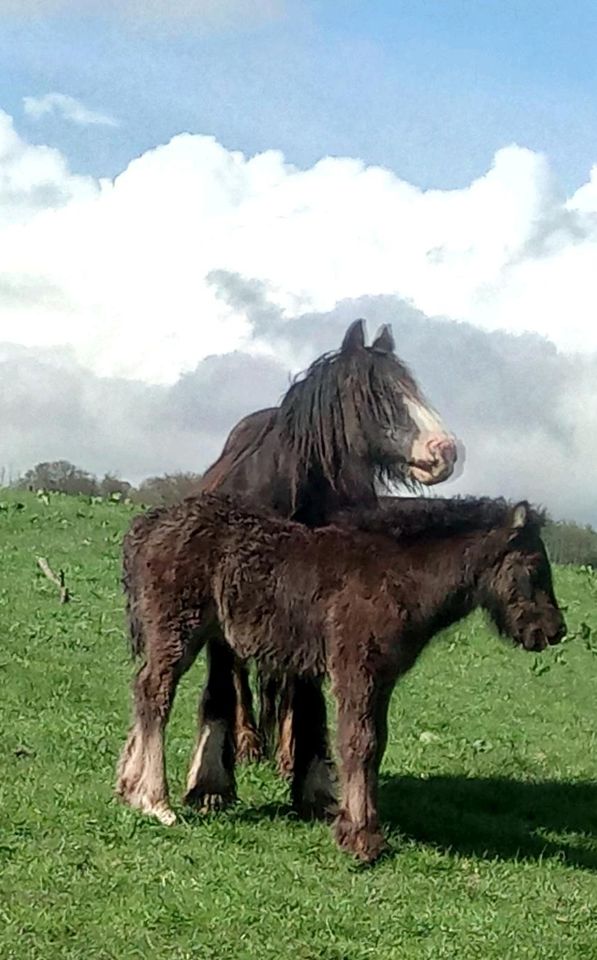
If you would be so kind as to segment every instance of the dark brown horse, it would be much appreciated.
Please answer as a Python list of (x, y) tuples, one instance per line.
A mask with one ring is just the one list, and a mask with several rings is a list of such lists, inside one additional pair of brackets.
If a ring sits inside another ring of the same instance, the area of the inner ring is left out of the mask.
[[(339, 351), (321, 356), (291, 387), (279, 406), (252, 414), (234, 427), (218, 460), (203, 476), (201, 490), (241, 495), (257, 505), (312, 527), (323, 524), (339, 509), (376, 503), (376, 480), (387, 480), (408, 486), (437, 484), (451, 475), (456, 459), (455, 441), (425, 399), (410, 371), (396, 354), (390, 329), (385, 325), (367, 348), (365, 344), (363, 320), (351, 324)], [(236, 730), (237, 757), (258, 758), (261, 745), (271, 736), (275, 724), (277, 680), (261, 681), (261, 736), (257, 736), (247, 672), (241, 665), (229, 666), (230, 652), (215, 644), (209, 644), (209, 673), (204, 700), (216, 694), (235, 670), (238, 712)], [(325, 713), (323, 699), (316, 683), (299, 680), (284, 689), (281, 723), (287, 735), (282, 738), (280, 766), (290, 772), (292, 751), (290, 699), (306, 698), (311, 705), (311, 733), (318, 741), (317, 750), (325, 752)]]
[[(135, 718), (120, 760), (117, 790), (124, 801), (170, 825), (176, 818), (169, 805), (164, 758), (164, 732), (177, 684), (215, 629), (242, 660), (254, 658), (264, 671), (306, 678), (330, 676), (338, 710), (338, 750), (340, 759), (341, 799), (334, 831), (339, 844), (363, 860), (375, 860), (384, 846), (377, 816), (377, 776), (386, 743), (388, 703), (396, 680), (410, 668), (432, 636), (480, 606), (487, 610), (498, 629), (528, 650), (540, 651), (560, 640), (566, 629), (554, 595), (550, 567), (540, 535), (541, 517), (524, 502), (512, 507), (500, 500), (407, 500), (351, 517), (351, 524), (312, 529), (243, 508), (226, 496), (204, 494), (135, 521), (123, 543), (129, 572), (128, 601), (133, 652), (146, 658), (135, 679)], [(204, 706), (203, 722), (187, 779), (187, 801), (201, 808), (214, 808), (235, 799), (234, 754), (234, 702), (224, 685)], [(322, 779), (322, 758), (305, 753), (298, 738), (292, 792), (296, 808), (312, 807)], [(303, 704), (295, 709), (295, 724), (310, 721), (299, 714)]]

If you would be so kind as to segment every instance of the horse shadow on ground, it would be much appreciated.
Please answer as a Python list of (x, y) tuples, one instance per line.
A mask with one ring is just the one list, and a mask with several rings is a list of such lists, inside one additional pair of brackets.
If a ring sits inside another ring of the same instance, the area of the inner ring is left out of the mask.
[[(394, 849), (388, 856), (399, 856), (400, 840), (421, 843), (446, 853), (500, 860), (537, 861), (547, 858), (556, 858), (568, 866), (597, 872), (597, 784), (589, 782), (536, 781), (528, 782), (504, 778), (472, 778), (442, 775), (423, 777), (382, 774), (380, 778), (380, 817)], [(240, 803), (228, 815), (245, 822), (275, 821), (281, 818), (296, 819), (287, 803), (271, 803), (248, 807)]]
[(462, 776), (435, 775), (424, 778), (383, 774), (380, 778), (380, 813), (387, 830), (398, 832), (403, 838), (432, 846), (442, 851), (491, 859), (536, 861), (548, 857), (555, 857), (570, 866), (597, 872), (597, 784), (589, 782), (538, 781), (528, 782), (505, 778), (469, 778)]

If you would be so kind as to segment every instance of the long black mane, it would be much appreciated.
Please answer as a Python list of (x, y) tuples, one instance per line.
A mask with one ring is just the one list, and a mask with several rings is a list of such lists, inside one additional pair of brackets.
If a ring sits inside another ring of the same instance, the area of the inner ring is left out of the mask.
[(370, 461), (357, 446), (363, 435), (380, 423), (408, 434), (409, 425), (403, 399), (404, 395), (422, 402), (423, 398), (414, 378), (407, 367), (396, 355), (366, 348), (349, 353), (341, 350), (326, 353), (317, 359), (302, 373), (297, 376), (280, 404), (279, 433), (287, 454), (286, 467), (289, 471), (293, 489), (297, 490), (315, 465), (332, 488), (341, 493), (346, 480), (362, 479), (362, 485), (370, 484), (372, 475), (383, 486), (396, 482), (415, 493), (421, 487), (408, 476), (407, 463), (401, 462)]

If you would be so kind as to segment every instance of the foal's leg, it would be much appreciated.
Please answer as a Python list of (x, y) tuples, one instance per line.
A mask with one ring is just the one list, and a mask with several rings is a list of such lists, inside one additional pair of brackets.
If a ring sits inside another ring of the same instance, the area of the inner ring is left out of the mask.
[(378, 729), (383, 734), (385, 720), (383, 702), (379, 701), (370, 677), (362, 692), (355, 690), (354, 678), (347, 683), (353, 687), (337, 683), (335, 691), (338, 702), (338, 749), (340, 757), (341, 809), (334, 826), (335, 837), (339, 846), (365, 862), (372, 862), (384, 851), (386, 844), (379, 825), (377, 808), (378, 772), (381, 746), (378, 741)]
[(164, 752), (164, 735), (178, 680), (194, 660), (199, 647), (185, 642), (181, 635), (152, 627), (146, 634), (147, 661), (138, 670), (134, 683), (134, 720), (119, 762), (116, 792), (127, 804), (155, 817), (166, 825), (172, 825), (177, 819), (169, 804)]
[(221, 809), (236, 800), (236, 791), (234, 767), (235, 755), (235, 729), (236, 693), (234, 683), (234, 654), (224, 641), (211, 639), (208, 646), (209, 681), (204, 691), (199, 712), (199, 736), (188, 773), (185, 802), (203, 811)]
[(263, 757), (262, 739), (258, 731), (253, 708), (252, 695), (248, 670), (240, 661), (236, 660), (234, 667), (234, 678), (236, 693), (236, 762), (259, 762)]
[(286, 723), (291, 717), (292, 723), (293, 761), (293, 776), (291, 790), (293, 806), (301, 816), (309, 818), (329, 818), (337, 813), (337, 790), (335, 768), (329, 756), (326, 709), (322, 680), (295, 677), (290, 688), (293, 692), (292, 707), (285, 716)]

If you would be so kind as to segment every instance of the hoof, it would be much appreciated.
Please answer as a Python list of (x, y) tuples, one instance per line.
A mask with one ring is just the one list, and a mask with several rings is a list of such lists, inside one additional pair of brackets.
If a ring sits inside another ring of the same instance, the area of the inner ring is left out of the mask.
[(303, 820), (314, 820), (332, 823), (337, 816), (339, 809), (337, 799), (332, 796), (323, 795), (307, 800), (303, 799), (297, 802), (293, 806), (298, 817)]
[(312, 759), (303, 782), (295, 781), (292, 789), (294, 809), (302, 819), (331, 820), (339, 814), (339, 807), (337, 797), (337, 777), (334, 763), (328, 758), (320, 757)]
[(249, 763), (260, 763), (264, 758), (264, 753), (261, 738), (254, 730), (244, 730), (237, 733), (236, 762), (240, 764)]
[(228, 790), (224, 792), (210, 792), (197, 787), (185, 794), (184, 802), (199, 812), (206, 814), (221, 811), (229, 807), (235, 803), (237, 799), (236, 794), (234, 790)]
[(128, 791), (119, 784), (116, 791), (116, 795), (121, 802), (147, 815), (155, 818), (161, 823), (166, 826), (173, 826), (177, 821), (176, 815), (166, 800), (153, 801), (142, 792)]
[(147, 811), (159, 820), (164, 826), (172, 826), (177, 822), (177, 818), (173, 810), (165, 804), (159, 804), (150, 811)]
[(283, 779), (289, 780), (293, 777), (294, 761), (293, 754), (287, 751), (279, 750), (277, 756), (277, 763), (276, 763), (278, 775)]
[(351, 822), (340, 816), (336, 821), (334, 829), (335, 839), (340, 848), (356, 857), (361, 862), (370, 864), (376, 861), (388, 848), (383, 834), (377, 828), (356, 828)]

